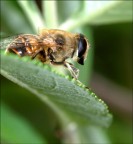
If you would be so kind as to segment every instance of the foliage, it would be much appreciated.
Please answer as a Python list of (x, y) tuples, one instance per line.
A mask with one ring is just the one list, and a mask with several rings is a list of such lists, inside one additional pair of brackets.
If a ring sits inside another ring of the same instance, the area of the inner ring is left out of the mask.
[[(50, 142), (59, 143), (59, 141), (63, 143), (110, 143), (110, 142), (105, 132), (100, 126), (110, 126), (112, 116), (109, 113), (106, 104), (94, 94), (91, 90), (86, 88), (86, 86), (90, 80), (92, 70), (93, 56), (93, 35), (91, 27), (88, 25), (95, 25), (120, 22), (130, 21), (132, 20), (131, 13), (131, 2), (117, 1), (71, 1), (71, 5), (69, 1), (42, 1), (42, 11), (39, 10), (35, 2), (36, 1), (1, 1), (1, 17), (2, 21), (1, 28), (2, 32), (19, 33), (23, 32), (36, 33), (38, 28), (43, 27), (64, 29), (66, 30), (85, 33), (91, 44), (91, 49), (84, 68), (77, 65), (80, 70), (80, 79), (84, 84), (75, 81), (59, 72), (58, 70), (48, 65), (43, 66), (39, 61), (32, 61), (26, 57), (21, 59), (11, 54), (7, 55), (1, 49), (1, 74), (10, 80), (28, 90), (40, 99), (43, 108), (48, 107), (48, 114), (46, 113), (42, 117), (48, 116), (49, 118), (44, 119), (44, 124), (42, 120), (39, 125), (37, 120), (36, 125), (28, 123), (29, 116), (26, 117), (20, 116), (20, 109), (18, 112), (10, 110), (10, 106), (8, 107), (4, 104), (1, 105), (2, 113), (2, 131), (1, 133), (2, 141), (12, 143), (34, 143), (48, 143)], [(47, 128), (43, 135), (41, 130), (37, 131), (34, 127), (40, 126), (43, 125)], [(33, 105), (36, 116), (40, 119), (42, 112), (37, 113), (38, 105)], [(22, 92), (25, 99), (25, 102), (29, 96), (32, 103), (33, 95), (30, 98), (30, 93)], [(26, 103), (23, 101), (21, 108), (25, 109), (24, 114), (29, 110), (24, 108)], [(7, 93), (13, 98), (17, 90), (13, 93)], [(5, 90), (2, 85), (2, 93), (4, 96)], [(71, 6), (76, 8), (69, 11), (68, 10)], [(33, 113), (31, 121), (34, 121), (35, 117)], [(12, 17), (15, 17), (15, 21), (12, 23)], [(9, 115), (7, 120), (4, 115)], [(121, 14), (124, 11), (128, 11), (127, 13)], [(20, 101), (14, 103), (19, 105)], [(8, 98), (7, 103), (12, 98)], [(21, 128), (21, 134), (19, 131)], [(57, 133), (54, 135), (54, 131)], [(28, 140), (27, 137), (31, 137)], [(1, 44), (3, 44), (2, 40)]]

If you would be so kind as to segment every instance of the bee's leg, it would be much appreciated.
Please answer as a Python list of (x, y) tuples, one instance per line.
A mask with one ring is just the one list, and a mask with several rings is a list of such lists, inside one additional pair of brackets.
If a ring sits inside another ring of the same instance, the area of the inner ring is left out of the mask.
[(66, 62), (64, 64), (65, 68), (66, 66), (67, 68), (70, 72), (72, 76), (77, 82), (80, 86), (82, 84), (78, 79), (79, 73), (79, 69), (75, 68), (73, 64)]
[(31, 56), (31, 59), (33, 59), (42, 51), (44, 50), (42, 49), (37, 50), (35, 53), (34, 52)]
[(68, 69), (74, 79), (75, 77), (76, 81), (78, 79), (79, 71), (78, 69), (74, 67), (74, 65), (65, 61), (61, 62), (57, 62), (51, 61), (51, 64), (56, 65), (63, 65)]
[(64, 66), (68, 69), (74, 79), (75, 78), (77, 81), (79, 74), (79, 69), (75, 68), (73, 64), (66, 62), (64, 62)]
[(6, 54), (9, 53), (9, 48), (6, 48), (5, 52)]

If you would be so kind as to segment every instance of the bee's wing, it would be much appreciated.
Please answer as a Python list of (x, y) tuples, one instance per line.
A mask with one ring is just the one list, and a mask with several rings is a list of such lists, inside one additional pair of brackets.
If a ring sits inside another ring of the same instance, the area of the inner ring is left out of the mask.
[[(13, 47), (18, 48), (26, 45), (25, 44), (25, 43), (20, 40), (20, 42), (17, 38), (20, 36), (18, 35), (14, 36), (10, 36), (5, 38), (1, 38), (0, 43), (0, 49), (7, 49), (7, 47), (12, 43), (12, 46)], [(34, 46), (39, 44), (43, 44), (42, 41), (38, 41), (38, 42), (27, 42), (27, 46), (28, 44), (29, 43), (29, 45), (32, 45), (30, 46), (34, 45)], [(14, 42), (13, 44), (12, 42), (13, 42)], [(11, 46), (10, 47), (11, 49)]]
[(16, 38), (19, 36), (8, 36), (10, 37), (2, 38), (0, 40), (0, 49), (6, 49), (9, 44)]

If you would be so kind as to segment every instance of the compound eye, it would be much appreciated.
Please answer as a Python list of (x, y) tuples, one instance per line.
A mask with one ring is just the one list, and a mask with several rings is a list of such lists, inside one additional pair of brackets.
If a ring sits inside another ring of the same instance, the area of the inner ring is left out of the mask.
[(78, 55), (79, 59), (78, 63), (82, 65), (84, 65), (84, 55), (87, 49), (87, 43), (85, 37), (84, 39), (84, 35), (80, 34), (80, 36), (78, 46)]

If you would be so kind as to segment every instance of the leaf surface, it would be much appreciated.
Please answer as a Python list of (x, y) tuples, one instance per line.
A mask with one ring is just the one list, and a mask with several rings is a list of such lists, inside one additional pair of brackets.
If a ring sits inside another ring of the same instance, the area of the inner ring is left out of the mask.
[(108, 111), (108, 109), (105, 103), (101, 100), (92, 92), (88, 89), (86, 89), (84, 85), (75, 81), (60, 75), (52, 71), (52, 69), (50, 66), (46, 65), (43, 66), (39, 61), (39, 63), (36, 61), (32, 61), (27, 58), (18, 58), (17, 56), (7, 55), (5, 55), (2, 51), (1, 56), (1, 74), (19, 85), (29, 90), (33, 93), (35, 94), (52, 108), (61, 119), (63, 123), (68, 123), (69, 119), (67, 117), (69, 112), (70, 117), (75, 118), (80, 121), (84, 120), (86, 121), (95, 123), (103, 126), (107, 126), (110, 124), (111, 120), (111, 116)]

